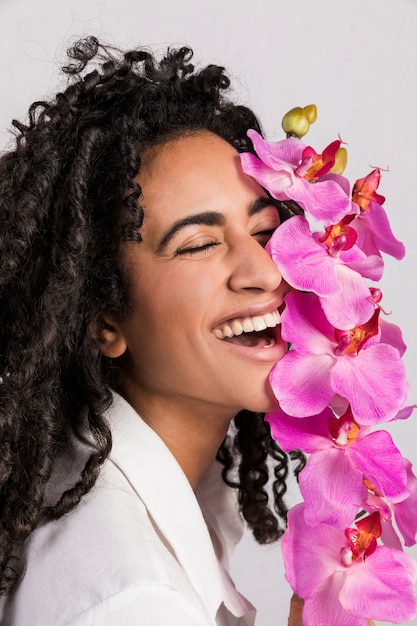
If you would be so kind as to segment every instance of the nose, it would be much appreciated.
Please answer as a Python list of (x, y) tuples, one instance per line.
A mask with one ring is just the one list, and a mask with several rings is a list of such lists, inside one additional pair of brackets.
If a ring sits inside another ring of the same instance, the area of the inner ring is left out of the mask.
[(283, 282), (282, 275), (271, 258), (265, 250), (254, 237), (250, 236), (243, 241), (233, 249), (233, 266), (229, 280), (229, 286), (233, 291), (250, 290), (248, 289), (269, 292), (274, 292)]

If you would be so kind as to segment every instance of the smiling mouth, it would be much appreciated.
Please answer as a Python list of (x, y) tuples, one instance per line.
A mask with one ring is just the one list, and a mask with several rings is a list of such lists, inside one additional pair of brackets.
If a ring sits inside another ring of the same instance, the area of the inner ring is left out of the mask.
[(275, 310), (266, 314), (249, 317), (237, 318), (230, 320), (218, 327), (214, 328), (212, 332), (216, 338), (223, 340), (226, 342), (248, 347), (265, 348), (273, 347), (276, 343), (276, 339), (274, 329), (281, 323), (281, 317), (279, 311)]

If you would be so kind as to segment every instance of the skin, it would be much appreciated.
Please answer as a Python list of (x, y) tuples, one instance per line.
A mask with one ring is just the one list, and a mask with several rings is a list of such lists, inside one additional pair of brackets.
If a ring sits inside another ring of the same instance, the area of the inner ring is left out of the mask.
[(294, 594), (291, 599), (290, 608), (290, 612), (288, 620), (288, 626), (302, 626), (302, 620), (303, 600)]

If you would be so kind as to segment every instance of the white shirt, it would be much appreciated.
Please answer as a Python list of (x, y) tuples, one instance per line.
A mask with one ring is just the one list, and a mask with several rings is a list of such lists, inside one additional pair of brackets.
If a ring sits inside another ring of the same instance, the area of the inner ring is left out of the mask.
[(253, 626), (255, 613), (253, 606), (237, 592), (227, 572), (230, 551), (242, 534), (242, 524), (237, 508), (235, 493), (221, 480), (219, 463), (215, 462), (200, 484), (196, 496), (182, 470), (165, 444), (124, 399), (114, 393), (114, 402), (107, 414), (113, 437), (113, 447), (109, 459), (105, 462), (96, 484), (75, 509), (58, 520), (38, 528), (31, 536), (25, 553), (26, 571), (5, 610), (2, 626)]

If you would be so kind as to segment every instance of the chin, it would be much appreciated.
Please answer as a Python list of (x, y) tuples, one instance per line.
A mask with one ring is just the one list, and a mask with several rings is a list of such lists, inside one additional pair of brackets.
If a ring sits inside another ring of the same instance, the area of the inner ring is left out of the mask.
[(250, 401), (245, 408), (250, 411), (260, 413), (267, 413), (275, 410), (279, 408), (279, 404), (272, 391), (268, 383), (268, 388), (265, 393), (260, 397), (252, 397)]

